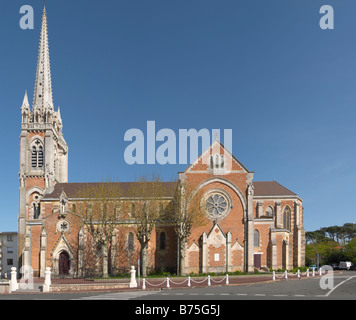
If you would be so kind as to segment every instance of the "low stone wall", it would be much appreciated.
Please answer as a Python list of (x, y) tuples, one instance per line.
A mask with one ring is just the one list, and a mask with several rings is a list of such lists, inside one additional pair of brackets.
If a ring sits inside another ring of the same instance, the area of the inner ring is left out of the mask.
[(105, 290), (111, 290), (116, 289), (129, 288), (129, 283), (94, 283), (92, 284), (52, 284), (50, 287), (50, 291), (53, 292), (59, 292), (78, 291), (84, 291)]

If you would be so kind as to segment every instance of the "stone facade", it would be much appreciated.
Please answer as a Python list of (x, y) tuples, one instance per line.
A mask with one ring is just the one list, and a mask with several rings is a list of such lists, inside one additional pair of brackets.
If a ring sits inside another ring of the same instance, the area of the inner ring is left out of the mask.
[[(289, 269), (304, 265), (305, 232), (303, 226), (303, 209), (300, 197), (275, 181), (258, 182), (253, 180), (255, 174), (242, 164), (217, 140), (206, 150), (183, 172), (179, 173), (178, 180), (181, 185), (188, 184), (193, 187), (195, 194), (201, 194), (201, 209), (204, 214), (203, 223), (193, 229), (185, 245), (184, 273), (245, 271), (252, 272), (256, 269)], [(54, 111), (53, 103), (47, 31), (47, 17), (44, 9), (33, 106), (31, 111), (26, 93), (21, 110), (22, 118), (20, 141), (20, 170), (18, 250), (19, 254), (19, 265), (30, 265), (37, 276), (43, 277), (46, 267), (50, 267), (55, 275), (61, 274), (81, 276), (87, 272), (89, 263), (97, 270), (103, 262), (94, 245), (88, 231), (81, 222), (78, 210), (81, 201), (77, 191), (89, 184), (68, 183), (68, 147), (63, 137), (60, 111)], [(128, 272), (131, 265), (137, 265), (140, 245), (136, 237), (137, 225), (130, 213), (130, 207), (135, 200), (126, 197), (115, 222), (116, 228), (108, 254), (109, 267), (112, 273)], [(177, 238), (173, 224), (167, 220), (155, 226), (148, 247), (148, 270), (176, 271), (178, 264), (178, 247)], [(162, 198), (162, 205), (167, 209), (177, 193), (171, 193)]]

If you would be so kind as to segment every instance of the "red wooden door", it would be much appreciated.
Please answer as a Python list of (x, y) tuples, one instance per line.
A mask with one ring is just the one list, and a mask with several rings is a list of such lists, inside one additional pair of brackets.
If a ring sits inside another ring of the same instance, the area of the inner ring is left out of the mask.
[(69, 274), (70, 266), (70, 261), (69, 256), (67, 252), (64, 251), (60, 253), (59, 258), (59, 274)]
[(254, 267), (258, 269), (262, 268), (261, 267), (261, 254), (254, 254)]

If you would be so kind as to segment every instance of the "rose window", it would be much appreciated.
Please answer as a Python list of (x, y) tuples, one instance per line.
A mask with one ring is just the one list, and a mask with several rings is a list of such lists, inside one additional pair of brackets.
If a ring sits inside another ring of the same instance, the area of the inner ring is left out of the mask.
[(207, 198), (206, 207), (207, 212), (209, 216), (213, 218), (215, 217), (217, 218), (225, 214), (228, 208), (228, 202), (224, 195), (218, 194), (213, 194)]

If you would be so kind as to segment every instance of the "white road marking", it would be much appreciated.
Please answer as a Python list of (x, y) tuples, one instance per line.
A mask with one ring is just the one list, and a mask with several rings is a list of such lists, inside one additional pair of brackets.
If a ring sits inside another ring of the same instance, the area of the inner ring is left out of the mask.
[(150, 291), (146, 292), (140, 291), (136, 291), (138, 292), (120, 292), (104, 294), (101, 294), (94, 296), (83, 297), (79, 299), (82, 300), (127, 300), (135, 298), (137, 298), (149, 295), (156, 293), (157, 292)]
[(340, 283), (334, 287), (327, 293), (324, 295), (327, 297), (337, 288), (346, 282), (352, 279), (353, 278), (355, 278), (356, 276), (351, 276), (353, 277), (350, 277)]

